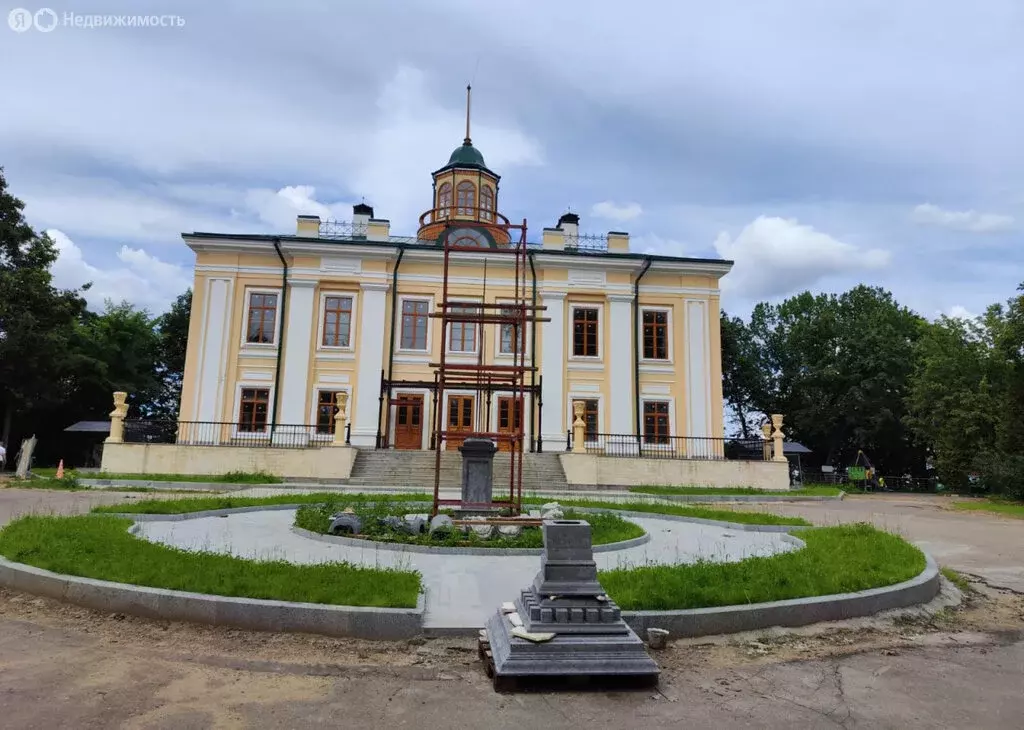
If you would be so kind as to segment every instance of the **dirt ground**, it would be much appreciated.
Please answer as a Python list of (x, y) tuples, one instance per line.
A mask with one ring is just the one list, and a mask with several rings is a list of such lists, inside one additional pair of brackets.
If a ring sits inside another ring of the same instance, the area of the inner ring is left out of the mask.
[[(865, 512), (895, 524), (909, 539), (931, 539), (950, 559), (937, 558), (978, 576), (962, 605), (942, 608), (956, 592), (948, 586), (943, 598), (924, 610), (800, 629), (675, 642), (655, 656), (663, 670), (659, 688), (638, 691), (495, 693), (483, 673), (472, 642), (459, 639), (376, 642), (239, 631), (97, 613), (24, 594), (0, 591), (0, 716), (3, 727), (133, 728), (458, 727), (660, 727), (765, 727), (1020, 728), (1024, 708), (1024, 596), (985, 576), (1019, 568), (1024, 559), (1024, 524), (972, 514), (946, 513), (931, 499), (902, 498), (828, 506), (829, 522), (848, 521)], [(0, 490), (0, 522), (22, 512), (77, 512), (118, 498), (115, 494)], [(816, 507), (771, 505), (774, 511), (799, 511), (818, 521)]]

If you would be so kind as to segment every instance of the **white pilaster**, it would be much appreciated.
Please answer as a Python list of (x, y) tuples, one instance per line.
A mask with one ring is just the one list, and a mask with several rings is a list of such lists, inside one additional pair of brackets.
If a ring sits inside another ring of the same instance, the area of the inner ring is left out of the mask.
[(633, 349), (632, 344), (633, 330), (631, 326), (633, 297), (629, 295), (609, 295), (610, 306), (609, 325), (611, 333), (619, 332), (612, 345), (611, 337), (606, 345), (611, 386), (609, 409), (609, 427), (612, 434), (634, 434), (633, 365)]
[[(385, 319), (386, 297), (389, 284), (379, 282), (362, 282), (361, 287), (361, 314), (358, 328), (359, 336), (357, 348), (358, 366), (358, 380), (354, 405), (350, 405), (351, 443), (355, 447), (375, 448), (378, 427), (380, 390), (385, 334), (388, 328)], [(400, 320), (396, 318), (396, 326), (400, 326)]]
[(200, 343), (200, 366), (191, 417), (195, 421), (216, 422), (225, 420), (223, 408), (226, 384), (226, 369), (228, 358), (228, 339), (231, 328), (233, 280), (226, 278), (210, 278), (207, 283)]
[(542, 352), (541, 373), (543, 377), (542, 400), (542, 426), (543, 448), (545, 452), (564, 451), (566, 439), (563, 413), (565, 409), (563, 382), (565, 371), (565, 292), (548, 292), (543, 294), (541, 303), (547, 308), (541, 315), (551, 321), (542, 323)]
[(687, 437), (711, 437), (710, 394), (711, 390), (710, 373), (711, 375), (708, 317), (708, 302), (704, 300), (695, 300), (687, 299), (685, 304), (687, 345), (685, 354), (686, 364), (687, 396)]
[(308, 376), (312, 335), (315, 329), (316, 317), (314, 302), (315, 281), (288, 281), (287, 319), (283, 334), (283, 368), (278, 423), (288, 425), (304, 425), (308, 419), (306, 406), (310, 393)]

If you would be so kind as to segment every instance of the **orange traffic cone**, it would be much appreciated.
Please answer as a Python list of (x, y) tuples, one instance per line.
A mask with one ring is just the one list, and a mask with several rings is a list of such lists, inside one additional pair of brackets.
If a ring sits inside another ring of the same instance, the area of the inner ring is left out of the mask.
[(64, 479), (64, 467), (62, 458), (59, 462), (56, 473), (56, 479)]

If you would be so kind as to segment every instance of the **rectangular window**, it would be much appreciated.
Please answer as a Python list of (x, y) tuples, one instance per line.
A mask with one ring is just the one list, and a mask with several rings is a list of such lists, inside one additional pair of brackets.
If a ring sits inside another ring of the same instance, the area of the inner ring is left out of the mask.
[[(454, 321), (449, 324), (449, 351), (454, 352), (471, 353), (476, 352), (476, 343), (477, 323)], [(455, 314), (479, 314), (479, 308), (469, 305), (453, 306), (448, 310)]]
[(651, 444), (669, 444), (669, 403), (665, 401), (645, 401), (643, 407), (644, 442)]
[(599, 312), (598, 308), (576, 307), (573, 310), (573, 354), (577, 357), (598, 357), (598, 320)]
[(325, 297), (324, 304), (324, 323), (322, 345), (326, 347), (339, 347), (348, 348), (350, 344), (353, 299), (349, 296), (332, 296)]
[(585, 439), (587, 441), (596, 441), (599, 433), (599, 401), (596, 399), (587, 399), (583, 401), (584, 405)]
[(316, 433), (321, 434), (334, 434), (335, 417), (337, 409), (337, 393), (333, 391), (319, 391), (318, 395), (316, 421)]
[(418, 300), (409, 299), (402, 302), (401, 349), (410, 350), (427, 350), (428, 314), (429, 301), (425, 300)]
[(246, 432), (261, 433), (266, 430), (269, 401), (269, 389), (261, 388), (243, 388), (241, 392), (241, 398), (239, 414), (238, 432)]
[(246, 343), (273, 344), (275, 340), (277, 303), (279, 296), (275, 293), (251, 292), (249, 296), (247, 322)]
[(649, 310), (643, 312), (643, 359), (668, 360), (668, 311)]
[[(526, 333), (526, 328), (525, 324), (521, 323), (517, 326), (510, 323), (503, 323), (500, 328), (500, 337), (499, 352), (503, 355), (510, 355), (517, 354), (515, 350), (515, 329), (519, 329), (520, 352), (525, 351)], [(517, 313), (515, 309), (501, 309), (502, 316), (513, 316)]]

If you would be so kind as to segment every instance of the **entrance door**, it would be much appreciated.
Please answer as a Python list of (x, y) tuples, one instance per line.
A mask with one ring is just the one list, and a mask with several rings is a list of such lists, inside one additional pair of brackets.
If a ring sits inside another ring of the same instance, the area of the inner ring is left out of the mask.
[(470, 434), (473, 429), (474, 395), (448, 395), (448, 432), (446, 449), (455, 450), (463, 443), (465, 436)]
[(396, 400), (395, 449), (422, 449), (423, 421), (423, 395), (404, 395), (400, 394)]
[[(498, 433), (509, 434), (520, 431), (522, 424), (523, 403), (522, 399), (516, 399), (507, 396), (498, 398)], [(498, 441), (498, 447), (500, 451), (511, 451), (511, 443), (506, 441)], [(520, 442), (519, 449), (523, 446)]]

